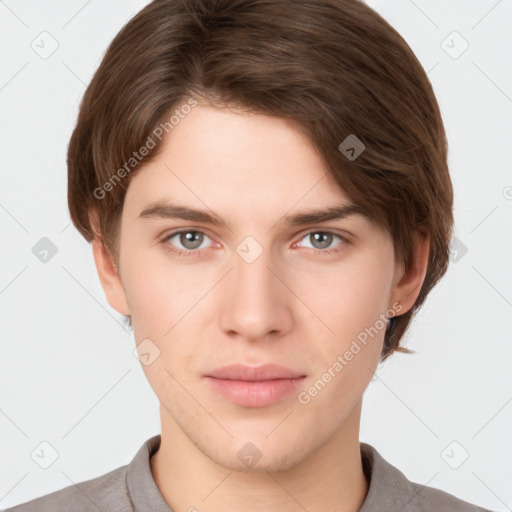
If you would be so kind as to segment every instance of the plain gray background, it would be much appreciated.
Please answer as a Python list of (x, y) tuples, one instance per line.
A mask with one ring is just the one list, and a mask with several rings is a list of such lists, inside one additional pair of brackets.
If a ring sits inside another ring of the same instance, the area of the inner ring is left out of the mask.
[[(112, 38), (127, 21), (148, 2), (140, 0), (66, 1), (0, 0), (0, 236), (0, 319), (1, 331), (0, 386), (0, 508), (6, 508), (72, 484), (101, 475), (129, 462), (145, 439), (160, 432), (158, 403), (133, 352), (135, 340), (106, 300), (95, 270), (91, 249), (70, 223), (67, 207), (66, 147), (77, 115), (79, 101)], [(429, 297), (406, 336), (405, 345), (418, 352), (414, 355), (395, 355), (382, 365), (365, 394), (360, 440), (370, 443), (413, 481), (447, 491), (463, 499), (496, 511), (512, 510), (512, 382), (512, 273), (511, 269), (512, 171), (512, 0), (445, 1), (377, 0), (368, 2), (399, 31), (419, 57), (436, 91), (448, 134), (450, 166), (455, 192), (456, 239), (450, 271)], [(43, 237), (48, 238), (58, 251), (43, 263), (35, 254)], [(46, 470), (30, 454), (45, 452), (49, 464), (52, 451), (50, 444), (59, 456)]]

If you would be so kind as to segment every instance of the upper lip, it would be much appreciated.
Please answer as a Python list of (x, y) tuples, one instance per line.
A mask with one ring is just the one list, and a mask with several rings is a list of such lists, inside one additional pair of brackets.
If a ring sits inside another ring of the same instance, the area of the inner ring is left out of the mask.
[(284, 366), (273, 364), (267, 364), (255, 367), (253, 367), (241, 364), (232, 364), (216, 369), (206, 376), (228, 380), (257, 381), (280, 379), (286, 379), (303, 377), (305, 375)]

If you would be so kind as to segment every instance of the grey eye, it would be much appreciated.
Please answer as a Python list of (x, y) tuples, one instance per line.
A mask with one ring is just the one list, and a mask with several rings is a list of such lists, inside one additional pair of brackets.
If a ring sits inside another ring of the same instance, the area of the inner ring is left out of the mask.
[(329, 247), (332, 242), (333, 234), (329, 233), (319, 232), (315, 232), (308, 235), (313, 242), (313, 246), (318, 249), (323, 249)]
[(175, 232), (169, 235), (164, 241), (174, 246), (177, 250), (188, 251), (193, 251), (196, 249), (201, 248), (202, 249), (201, 245), (210, 238), (204, 233), (200, 231), (192, 230), (183, 230), (181, 231)]
[[(317, 231), (313, 231), (308, 233), (304, 236), (302, 240), (309, 240), (312, 245), (305, 245), (308, 247), (319, 250), (323, 249), (330, 248), (333, 242), (334, 238), (338, 238), (340, 241), (344, 241), (341, 236), (331, 232)], [(301, 241), (301, 246), (303, 243)]]
[(203, 240), (204, 234), (200, 232), (196, 231), (185, 231), (178, 234), (179, 238), (179, 242), (187, 249), (197, 249), (201, 244)]

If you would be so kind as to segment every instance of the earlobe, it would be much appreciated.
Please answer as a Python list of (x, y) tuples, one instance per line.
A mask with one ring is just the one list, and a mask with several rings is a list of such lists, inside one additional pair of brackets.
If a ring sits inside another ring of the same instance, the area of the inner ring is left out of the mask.
[(401, 305), (400, 315), (410, 310), (414, 304), (419, 294), (425, 278), (429, 260), (430, 246), (430, 239), (428, 233), (422, 230), (415, 231), (415, 258), (414, 262), (407, 271), (399, 279), (392, 290), (389, 303), (391, 305), (398, 301)]
[(121, 314), (126, 315), (130, 315), (128, 304), (126, 299), (126, 295), (119, 275), (118, 270), (109, 253), (106, 249), (100, 237), (96, 236), (92, 242), (92, 246), (94, 258), (99, 278), (107, 300), (112, 307)]

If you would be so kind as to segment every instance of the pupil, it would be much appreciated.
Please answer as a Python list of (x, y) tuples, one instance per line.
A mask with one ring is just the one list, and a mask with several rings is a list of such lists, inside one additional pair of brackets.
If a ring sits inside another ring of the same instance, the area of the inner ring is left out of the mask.
[[(317, 248), (324, 248), (329, 246), (332, 238), (332, 234), (326, 233), (315, 233), (313, 234), (315, 241), (316, 242), (320, 242), (320, 247)], [(322, 239), (323, 237), (323, 241), (321, 240), (319, 241), (318, 239)]]
[(186, 232), (182, 233), (180, 242), (189, 249), (195, 249), (201, 245), (202, 238), (202, 234), (197, 232)]

